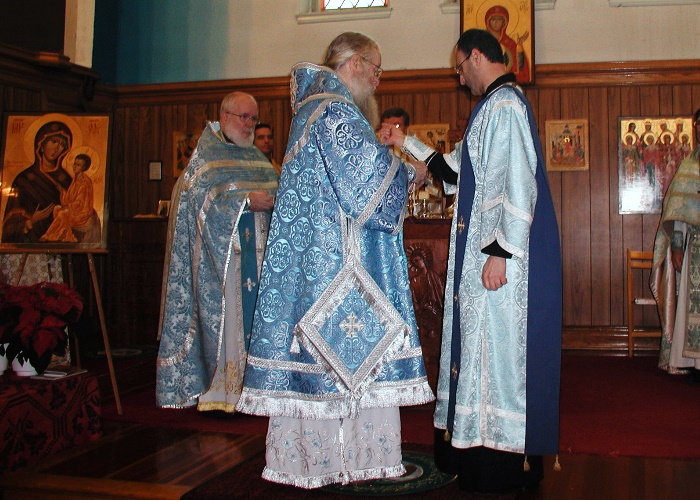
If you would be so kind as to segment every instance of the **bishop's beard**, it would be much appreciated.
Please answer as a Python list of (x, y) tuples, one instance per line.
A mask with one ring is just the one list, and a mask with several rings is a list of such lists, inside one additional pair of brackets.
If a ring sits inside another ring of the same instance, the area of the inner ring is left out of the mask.
[(361, 112), (369, 122), (372, 128), (373, 129), (377, 129), (380, 123), (379, 105), (374, 95), (373, 90), (369, 89), (368, 91), (360, 92), (353, 94), (353, 99)]

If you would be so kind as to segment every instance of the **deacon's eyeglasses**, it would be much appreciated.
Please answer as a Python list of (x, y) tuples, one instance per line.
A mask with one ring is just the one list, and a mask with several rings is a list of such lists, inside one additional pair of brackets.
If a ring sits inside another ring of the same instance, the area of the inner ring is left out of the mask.
[(228, 111), (224, 111), (225, 113), (239, 117), (243, 122), (249, 122), (254, 125), (257, 125), (259, 122), (259, 116), (257, 115), (252, 116), (246, 113), (242, 114), (238, 114)]
[(365, 57), (360, 55), (360, 57), (364, 60), (377, 68), (374, 73), (374, 76), (378, 79), (380, 78), (383, 73), (383, 69), (378, 65), (374, 63)]
[(468, 55), (458, 64), (454, 68), (457, 74), (461, 76), (462, 72), (461, 66), (470, 58), (471, 54), (471, 53)]

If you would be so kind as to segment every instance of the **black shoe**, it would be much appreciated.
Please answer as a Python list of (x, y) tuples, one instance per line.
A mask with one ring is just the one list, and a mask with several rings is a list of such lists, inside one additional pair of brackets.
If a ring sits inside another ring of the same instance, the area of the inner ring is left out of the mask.
[(690, 373), (686, 378), (686, 382), (691, 385), (700, 385), (700, 370), (698, 369), (693, 369)]

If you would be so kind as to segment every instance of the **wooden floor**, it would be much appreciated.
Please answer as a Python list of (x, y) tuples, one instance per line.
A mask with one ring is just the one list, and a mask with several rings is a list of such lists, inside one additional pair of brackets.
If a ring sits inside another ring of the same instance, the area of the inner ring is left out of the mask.
[[(31, 468), (8, 474), (0, 479), (4, 499), (58, 499), (91, 498), (107, 499), (128, 498), (151, 499), (179, 499), (185, 492), (264, 450), (264, 437), (155, 428), (106, 421), (106, 437), (94, 443), (63, 452)], [(562, 471), (554, 472), (551, 467), (552, 459), (546, 460), (547, 470), (539, 489), (520, 497), (524, 499), (606, 500), (611, 499), (700, 499), (700, 461), (655, 459), (585, 455), (561, 455)]]
[[(264, 437), (168, 429), (105, 421), (105, 436), (98, 441), (60, 453), (32, 467), (0, 476), (0, 487), (3, 499), (63, 499), (86, 498), (113, 499), (119, 498), (176, 499), (193, 488), (259, 453), (264, 449)], [(552, 459), (546, 459), (546, 475), (538, 490), (519, 497), (526, 499), (612, 499), (700, 499), (700, 460), (681, 460), (565, 454), (560, 456), (562, 471), (552, 471)], [(111, 389), (107, 378), (105, 387), (101, 388), (103, 394), (109, 394)], [(400, 498), (424, 498), (420, 495), (405, 495)]]
[(126, 498), (153, 499), (177, 499), (194, 487), (261, 452), (264, 448), (264, 436), (228, 434), (167, 429), (105, 421), (105, 437), (98, 441), (60, 453), (36, 466), (0, 478), (4, 499), (57, 499), (80, 498), (117, 499)]

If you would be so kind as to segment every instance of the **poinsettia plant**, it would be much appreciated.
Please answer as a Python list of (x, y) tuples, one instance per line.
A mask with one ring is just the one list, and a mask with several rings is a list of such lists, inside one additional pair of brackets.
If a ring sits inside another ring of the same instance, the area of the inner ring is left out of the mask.
[(49, 363), (54, 352), (60, 350), (66, 351), (67, 339), (66, 327), (77, 322), (83, 309), (83, 301), (78, 292), (63, 283), (44, 282), (28, 286), (13, 286), (0, 283), (0, 343), (6, 345), (5, 352), (9, 363), (18, 356), (21, 362), (29, 361), (38, 372), (45, 370)]

